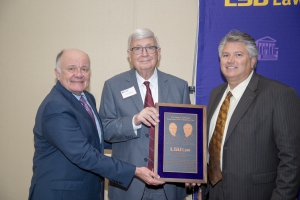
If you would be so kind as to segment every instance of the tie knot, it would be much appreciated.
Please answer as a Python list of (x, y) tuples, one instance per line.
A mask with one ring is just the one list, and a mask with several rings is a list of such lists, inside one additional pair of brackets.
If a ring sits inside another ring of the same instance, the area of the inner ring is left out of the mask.
[(83, 96), (82, 94), (79, 101), (82, 102), (86, 102), (86, 101)]
[(226, 98), (230, 99), (233, 95), (232, 94), (229, 90), (229, 92), (227, 94)]
[(148, 89), (150, 82), (149, 81), (145, 81), (144, 84)]

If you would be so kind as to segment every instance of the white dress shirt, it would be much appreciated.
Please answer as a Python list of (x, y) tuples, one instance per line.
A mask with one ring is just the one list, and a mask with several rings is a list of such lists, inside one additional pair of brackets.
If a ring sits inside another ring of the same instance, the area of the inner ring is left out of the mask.
[[(140, 92), (143, 103), (144, 104), (146, 93), (146, 87), (144, 84), (145, 81), (149, 81), (150, 83), (150, 87), (154, 104), (157, 102), (158, 102), (158, 83), (157, 70), (155, 67), (155, 70), (152, 76), (147, 80), (146, 80), (142, 77), (136, 72), (136, 77)], [(136, 126), (134, 123), (134, 116), (132, 120), (133, 128), (134, 130), (137, 135), (137, 130), (141, 128), (142, 126), (143, 125)]]
[[(215, 128), (218, 115), (220, 108), (223, 102), (226, 97), (228, 92), (231, 91), (231, 92), (233, 96), (230, 99), (230, 106), (227, 115), (226, 123), (224, 128), (224, 132), (222, 142), (220, 157), (220, 163), (221, 169), (222, 171), (222, 167), (223, 149), (224, 143), (227, 133), (228, 125), (232, 116), (233, 113), (236, 107), (246, 88), (249, 83), (251, 78), (253, 74), (253, 70), (252, 72), (248, 77), (247, 79), (246, 79), (238, 85), (232, 90), (230, 90), (229, 86), (228, 84), (227, 88), (224, 93), (223, 96), (212, 117), (209, 128), (209, 139), (208, 141), (210, 142), (212, 136)], [(207, 159), (209, 162), (209, 152), (208, 155), (208, 159)]]

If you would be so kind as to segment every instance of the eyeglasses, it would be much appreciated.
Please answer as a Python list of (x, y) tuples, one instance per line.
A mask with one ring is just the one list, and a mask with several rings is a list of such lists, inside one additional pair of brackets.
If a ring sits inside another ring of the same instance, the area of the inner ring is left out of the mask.
[(144, 48), (148, 54), (156, 53), (154, 52), (159, 48), (155, 46), (148, 46), (144, 47), (134, 47), (129, 50), (135, 54), (141, 54), (143, 51)]

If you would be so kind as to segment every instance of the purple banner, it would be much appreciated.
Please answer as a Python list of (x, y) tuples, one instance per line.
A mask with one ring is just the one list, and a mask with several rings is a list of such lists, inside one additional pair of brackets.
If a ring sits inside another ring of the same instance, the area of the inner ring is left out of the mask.
[(300, 83), (299, 79), (300, 75), (300, 36), (299, 38), (300, 30), (299, 22), (300, 16), (300, 0), (211, 0), (200, 0), (200, 7), (198, 39), (198, 56), (196, 84), (196, 104), (200, 104), (207, 105), (210, 92), (213, 88), (225, 81), (221, 74), (218, 55), (218, 46), (221, 39), (232, 29), (238, 29), (251, 35), (255, 39), (259, 49), (257, 72), (266, 77), (280, 81), (294, 88), (300, 95)]
[[(199, 0), (199, 16), (197, 72), (196, 79), (196, 104), (207, 105), (208, 103), (210, 91), (218, 85), (226, 81), (221, 73), (218, 52), (218, 46), (221, 39), (232, 29), (238, 29), (251, 35), (256, 41), (259, 50), (258, 65), (256, 71), (263, 76), (280, 81), (294, 88), (300, 95), (300, 83), (299, 79), (300, 75), (300, 27), (299, 23), (300, 15), (300, 0), (206, 0)], [(300, 191), (298, 198), (300, 200)]]

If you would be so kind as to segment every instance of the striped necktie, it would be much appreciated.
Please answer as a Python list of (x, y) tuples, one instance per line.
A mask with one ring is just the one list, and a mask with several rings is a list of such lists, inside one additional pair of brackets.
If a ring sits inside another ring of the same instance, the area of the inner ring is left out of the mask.
[(80, 100), (79, 100), (86, 110), (92, 119), (96, 127), (96, 125), (95, 118), (91, 108), (86, 101), (83, 96), (84, 95), (81, 95)]
[[(153, 169), (154, 165), (153, 163), (154, 159), (154, 146), (155, 130), (153, 124), (150, 128), (149, 126), (149, 133), (150, 137), (149, 144), (149, 154), (148, 167), (151, 171)], [(146, 93), (145, 98), (144, 105), (145, 109), (147, 107), (154, 107), (154, 104), (151, 91), (149, 86), (150, 82), (149, 81), (145, 81), (144, 84), (146, 87)]]
[(225, 126), (228, 112), (230, 104), (230, 98), (234, 95), (229, 91), (227, 95), (220, 108), (218, 115), (216, 124), (209, 146), (209, 158), (208, 173), (208, 177), (211, 184), (213, 186), (217, 183), (222, 179), (222, 174), (220, 164), (220, 159), (221, 149), (224, 131)]

